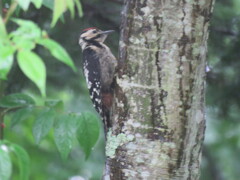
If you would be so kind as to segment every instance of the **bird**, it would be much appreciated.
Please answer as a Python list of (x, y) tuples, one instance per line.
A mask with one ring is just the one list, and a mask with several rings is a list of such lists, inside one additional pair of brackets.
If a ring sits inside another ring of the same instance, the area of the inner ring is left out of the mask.
[(118, 63), (116, 58), (113, 54), (108, 46), (104, 43), (109, 34), (114, 32), (114, 30), (103, 31), (95, 27), (91, 27), (81, 31), (79, 41), (79, 45), (81, 46), (83, 59), (83, 70), (90, 96), (94, 107), (99, 114), (103, 121), (104, 126), (105, 136), (108, 130), (111, 126), (111, 122), (110, 117), (111, 109), (113, 102), (113, 94), (116, 70)]

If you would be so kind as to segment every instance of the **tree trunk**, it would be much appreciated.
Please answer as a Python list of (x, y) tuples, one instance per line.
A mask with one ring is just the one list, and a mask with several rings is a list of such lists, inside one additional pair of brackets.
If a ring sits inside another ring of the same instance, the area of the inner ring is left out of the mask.
[[(117, 79), (118, 86), (115, 93), (115, 102), (112, 133), (109, 137), (114, 137), (118, 144), (115, 154), (109, 155), (110, 174), (111, 180), (133, 179), (192, 180), (199, 179), (199, 173), (202, 145), (205, 127), (204, 110), (205, 62), (207, 50), (208, 26), (213, 4), (213, 0), (194, 0), (190, 1), (182, 0), (125, 0), (122, 23), (122, 27), (120, 45), (119, 73)], [(108, 138), (108, 145), (107, 149), (113, 145), (113, 141)], [(120, 137), (125, 140), (117, 140)]]

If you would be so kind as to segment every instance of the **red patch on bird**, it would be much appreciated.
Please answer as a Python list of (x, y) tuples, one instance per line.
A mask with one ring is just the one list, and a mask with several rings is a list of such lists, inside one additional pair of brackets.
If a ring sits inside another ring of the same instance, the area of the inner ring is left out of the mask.
[(82, 32), (83, 32), (93, 29), (98, 29), (95, 27), (91, 27), (89, 28), (83, 29)]

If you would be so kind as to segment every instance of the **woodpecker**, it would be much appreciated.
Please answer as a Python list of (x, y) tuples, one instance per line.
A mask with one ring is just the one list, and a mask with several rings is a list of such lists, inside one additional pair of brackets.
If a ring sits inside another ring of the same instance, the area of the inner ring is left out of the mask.
[(103, 121), (104, 125), (105, 134), (107, 133), (107, 129), (111, 126), (110, 117), (110, 110), (112, 105), (113, 95), (113, 91), (115, 71), (117, 66), (117, 61), (115, 57), (112, 53), (109, 47), (104, 44), (105, 40), (110, 33), (114, 32), (113, 30), (103, 31), (97, 28), (93, 27), (89, 28), (83, 30), (80, 35), (79, 42), (79, 46), (80, 44), (83, 54), (83, 69), (89, 91), (90, 97), (92, 101), (94, 107), (101, 117)]

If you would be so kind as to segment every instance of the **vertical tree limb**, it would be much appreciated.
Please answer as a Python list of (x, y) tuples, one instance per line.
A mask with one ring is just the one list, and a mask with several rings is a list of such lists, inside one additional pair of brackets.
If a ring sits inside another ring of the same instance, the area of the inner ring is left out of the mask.
[(133, 140), (121, 144), (117, 149), (115, 156), (111, 158), (109, 163), (111, 167), (110, 173), (111, 179), (183, 179), (198, 179), (201, 156), (202, 142), (204, 137), (205, 123), (204, 114), (205, 62), (207, 50), (208, 27), (209, 21), (212, 11), (213, 1), (203, 0), (183, 1), (147, 0), (125, 0), (123, 15), (120, 45), (120, 57), (119, 62), (120, 68), (117, 80), (118, 87), (116, 91), (113, 125), (113, 134), (123, 133), (127, 137), (133, 137)]

